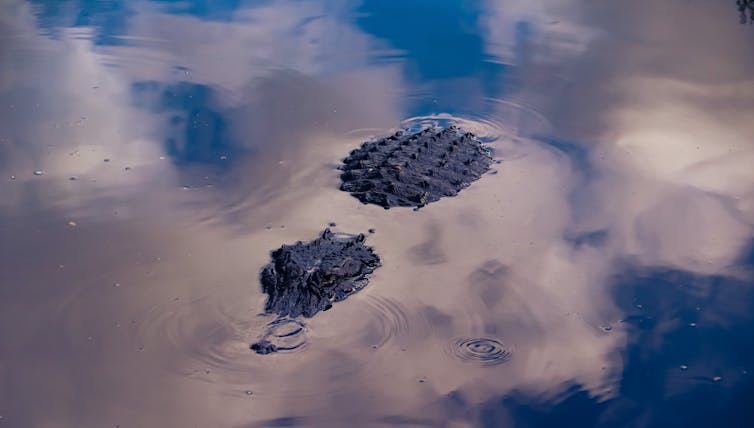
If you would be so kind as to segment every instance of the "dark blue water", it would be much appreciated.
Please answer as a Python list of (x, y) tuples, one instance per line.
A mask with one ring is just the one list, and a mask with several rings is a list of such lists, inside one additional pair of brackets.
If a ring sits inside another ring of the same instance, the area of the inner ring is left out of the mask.
[[(754, 24), (754, 7), (745, 1), (443, 1), (273, 1), (269, 0), (37, 1), (5, 0), (0, 7), (0, 427), (266, 427), (271, 426), (616, 427), (754, 427)], [(416, 211), (365, 206), (339, 189), (338, 162), (360, 143), (401, 129), (450, 124), (476, 133), (501, 163), (462, 193)], [(264, 313), (258, 273), (281, 244), (311, 239), (333, 221), (337, 232), (365, 233), (384, 263), (364, 290), (314, 318), (282, 323)], [(283, 352), (260, 357), (247, 346), (263, 337), (277, 339)]]

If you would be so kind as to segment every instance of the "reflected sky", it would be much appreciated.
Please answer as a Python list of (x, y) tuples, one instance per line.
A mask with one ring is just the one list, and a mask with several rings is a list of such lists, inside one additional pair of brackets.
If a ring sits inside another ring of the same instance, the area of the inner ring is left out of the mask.
[[(10, 1), (0, 6), (0, 358), (0, 425), (24, 427), (107, 426), (519, 426), (748, 426), (753, 388), (752, 296), (754, 197), (754, 51), (750, 49), (754, 26), (740, 22), (737, 1), (600, 3), (576, 1), (339, 1)], [(338, 161), (362, 142), (404, 127), (453, 123), (482, 137), (502, 163), (462, 193), (417, 211), (366, 206), (338, 189)], [(306, 344), (293, 352), (260, 357), (248, 349), (272, 319), (264, 314), (257, 273), (280, 244), (312, 239), (331, 221), (340, 232), (376, 231), (367, 238), (384, 261), (366, 289), (305, 323)], [(475, 364), (456, 345), (481, 338), (499, 343), (510, 356), (497, 365)]]

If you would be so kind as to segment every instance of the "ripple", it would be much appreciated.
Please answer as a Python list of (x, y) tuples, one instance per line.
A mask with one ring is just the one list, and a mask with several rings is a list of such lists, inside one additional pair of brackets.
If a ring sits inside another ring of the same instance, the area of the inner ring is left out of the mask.
[(466, 338), (456, 340), (453, 345), (452, 350), (453, 355), (462, 360), (476, 363), (480, 365), (487, 366), (497, 365), (507, 362), (512, 358), (513, 350), (496, 339), (486, 338)]
[(488, 98), (487, 101), (497, 105), (497, 114), (504, 117), (510, 124), (520, 131), (533, 130), (548, 130), (552, 129), (552, 125), (549, 119), (545, 116), (543, 107), (531, 97), (527, 95), (520, 94), (511, 96), (505, 99), (493, 98)]
[[(268, 324), (265, 334), (254, 344), (260, 344), (264, 343), (273, 347), (273, 352), (291, 352), (302, 349), (307, 343), (306, 327), (304, 323), (295, 319), (285, 318), (279, 318)], [(258, 353), (266, 353), (259, 350), (252, 348)]]
[(366, 340), (372, 347), (377, 348), (381, 347), (397, 337), (407, 334), (410, 329), (410, 323), (406, 308), (398, 302), (392, 299), (374, 296), (366, 296), (364, 302), (367, 306), (369, 323), (366, 327)]
[(482, 117), (460, 117), (447, 114), (436, 114), (438, 115), (417, 116), (405, 119), (401, 123), (401, 127), (406, 129), (410, 132), (417, 132), (426, 128), (456, 126), (465, 132), (472, 132), (481, 141), (488, 144), (496, 141), (509, 134), (504, 125), (500, 122), (492, 118)]
[(249, 343), (262, 328), (259, 317), (241, 300), (229, 302), (207, 296), (191, 300), (177, 299), (155, 305), (135, 321), (137, 327), (132, 340), (132, 347), (140, 352), (155, 355), (179, 355), (187, 362), (178, 365), (175, 361), (167, 361), (165, 365), (167, 370), (182, 375), (198, 376), (204, 380), (220, 375), (230, 383), (244, 383), (244, 378), (238, 374), (253, 372), (260, 363), (248, 349)]

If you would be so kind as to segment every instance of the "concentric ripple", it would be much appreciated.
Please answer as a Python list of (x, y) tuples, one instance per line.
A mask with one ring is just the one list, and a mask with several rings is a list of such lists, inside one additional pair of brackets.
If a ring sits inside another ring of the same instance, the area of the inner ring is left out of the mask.
[(471, 362), (486, 366), (498, 365), (507, 362), (512, 358), (513, 350), (496, 339), (486, 338), (466, 338), (455, 341), (453, 348), (453, 355), (462, 360)]
[(363, 302), (366, 306), (367, 318), (369, 322), (363, 330), (363, 334), (364, 340), (374, 347), (381, 347), (394, 338), (401, 336), (406, 335), (410, 328), (410, 324), (406, 309), (402, 304), (395, 300), (383, 297), (373, 296), (366, 296)]
[(412, 133), (420, 131), (427, 128), (446, 128), (452, 126), (456, 126), (464, 132), (473, 132), (477, 138), (484, 143), (492, 143), (501, 138), (508, 133), (502, 124), (494, 120), (480, 117), (476, 118), (470, 118), (458, 117), (446, 114), (437, 114), (439, 115), (419, 116), (408, 118), (401, 122), (401, 127)]
[(288, 353), (304, 349), (308, 332), (304, 326), (292, 320), (272, 320), (265, 316), (258, 316), (255, 309), (236, 296), (223, 295), (217, 289), (215, 294), (192, 299), (176, 299), (157, 304), (133, 320), (132, 350), (148, 358), (157, 355), (181, 355), (183, 361), (164, 360), (165, 369), (176, 374), (208, 381), (221, 381), (230, 385), (246, 385), (249, 380), (248, 374), (253, 373), (269, 363), (249, 350), (249, 344), (262, 337), (276, 345), (278, 350)]
[[(306, 336), (306, 327), (302, 322), (295, 319), (287, 318), (278, 318), (267, 325), (265, 333), (256, 344), (265, 343), (275, 350), (271, 352), (290, 352), (304, 347), (307, 343)], [(264, 352), (257, 351), (259, 354)]]

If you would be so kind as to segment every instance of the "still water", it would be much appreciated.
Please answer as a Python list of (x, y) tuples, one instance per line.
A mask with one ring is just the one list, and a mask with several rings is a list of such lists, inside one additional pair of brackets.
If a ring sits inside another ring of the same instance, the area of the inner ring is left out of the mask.
[[(0, 6), (0, 427), (542, 427), (751, 427), (754, 421), (754, 28), (742, 1), (416, 0), (32, 1), (4, 0)], [(463, 192), (416, 211), (364, 205), (339, 189), (338, 162), (361, 143), (400, 128), (455, 124), (478, 135), (502, 162)], [(312, 239), (332, 221), (336, 232), (365, 233), (383, 261), (364, 290), (315, 317), (282, 328), (290, 350), (258, 356), (248, 346), (271, 329), (258, 279), (271, 251), (285, 243)]]

